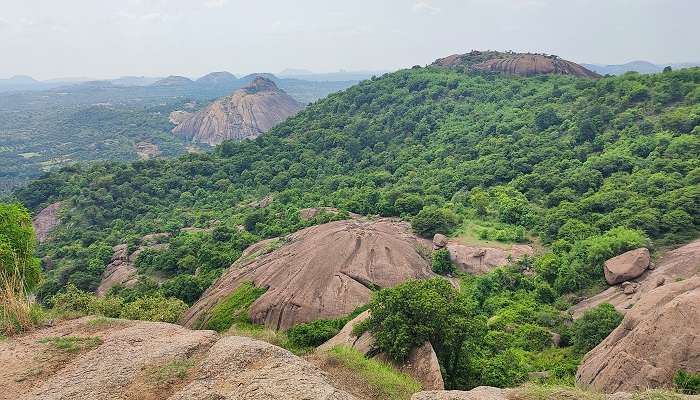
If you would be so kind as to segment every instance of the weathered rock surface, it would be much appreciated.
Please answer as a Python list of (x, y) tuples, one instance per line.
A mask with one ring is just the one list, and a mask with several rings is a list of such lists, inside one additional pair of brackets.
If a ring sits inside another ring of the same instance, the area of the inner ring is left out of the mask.
[(656, 288), (680, 279), (687, 279), (697, 274), (700, 266), (700, 240), (696, 240), (679, 248), (663, 253), (655, 263), (654, 269), (648, 269), (639, 277), (630, 281), (630, 283), (636, 284), (633, 294), (625, 293), (622, 285), (615, 285), (592, 297), (579, 302), (570, 309), (576, 319), (586, 311), (603, 303), (610, 303), (619, 311), (624, 313), (640, 300), (644, 294)]
[(584, 385), (589, 385), (604, 392), (631, 391), (670, 386), (675, 373), (680, 369), (696, 373), (700, 373), (700, 275), (695, 277), (661, 286), (645, 293), (637, 303), (627, 312), (623, 321), (608, 337), (585, 356), (577, 372), (577, 383)]
[(178, 110), (171, 112), (169, 115), (169, 122), (170, 122), (175, 125), (179, 125), (180, 124), (191, 117), (193, 113), (182, 110)]
[(338, 209), (331, 207), (317, 207), (315, 208), (310, 208), (300, 209), (299, 212), (300, 219), (304, 220), (308, 220), (313, 218), (322, 213), (329, 214), (338, 214)]
[(544, 74), (554, 74), (571, 75), (586, 78), (600, 78), (600, 75), (578, 64), (565, 60), (553, 55), (488, 51), (474, 51), (469, 53), (453, 55), (436, 60), (431, 66), (446, 68), (464, 68), (474, 71), (484, 71), (497, 72), (512, 75), (530, 76)]
[(432, 243), (433, 243), (433, 249), (435, 249), (444, 248), (447, 244), (448, 242), (448, 238), (444, 235), (438, 233), (434, 235)]
[(134, 144), (134, 148), (140, 160), (143, 160), (157, 157), (161, 154), (159, 146), (155, 144), (146, 141), (142, 141)]
[(475, 274), (479, 274), (488, 272), (498, 267), (507, 265), (516, 260), (525, 256), (533, 256), (534, 250), (529, 245), (512, 245), (510, 249), (497, 247), (468, 246), (457, 242), (449, 242), (446, 246), (450, 253), (450, 258), (456, 266), (459, 271)]
[(436, 390), (444, 389), (444, 384), (437, 356), (431, 344), (427, 342), (417, 348), (413, 349), (402, 363), (398, 363), (394, 361), (384, 353), (373, 354), (374, 337), (368, 332), (364, 332), (359, 337), (353, 336), (352, 331), (354, 326), (370, 317), (370, 312), (367, 310), (348, 322), (338, 334), (317, 348), (322, 351), (330, 349), (336, 346), (348, 346), (368, 356), (390, 363), (399, 370), (413, 377), (420, 382), (424, 389)]
[[(264, 342), (242, 337), (221, 337), (212, 331), (192, 331), (177, 325), (162, 323), (116, 320), (102, 324), (89, 318), (82, 318), (29, 334), (0, 342), (0, 362), (4, 366), (0, 371), (0, 400), (66, 400), (71, 399), (92, 400), (115, 399), (224, 399), (239, 400), (297, 399), (352, 400), (352, 396), (332, 386), (323, 372), (288, 351)], [(103, 342), (96, 347), (74, 354), (62, 353), (40, 340), (58, 336), (99, 337)], [(173, 382), (167, 379), (155, 380), (152, 376), (153, 372), (174, 361), (180, 361), (190, 365), (186, 374)]]
[(640, 276), (646, 271), (650, 264), (650, 254), (648, 249), (644, 248), (632, 250), (607, 260), (604, 264), (604, 274), (607, 282), (611, 285), (617, 284)]
[(510, 389), (503, 389), (486, 386), (480, 386), (468, 391), (446, 390), (434, 390), (418, 392), (411, 396), (411, 400), (509, 400), (509, 394), (514, 391)]
[(144, 236), (141, 240), (141, 245), (129, 255), (128, 244), (121, 244), (113, 247), (113, 255), (109, 264), (105, 267), (100, 284), (96, 290), (96, 294), (101, 297), (106, 295), (111, 288), (116, 285), (123, 285), (127, 287), (133, 287), (138, 281), (137, 270), (135, 266), (136, 261), (140, 253), (146, 249), (163, 250), (168, 248), (168, 243), (158, 243), (161, 239), (169, 237), (169, 233), (157, 233)]
[(37, 240), (40, 244), (44, 242), (49, 238), (49, 232), (59, 223), (58, 214), (61, 204), (60, 202), (54, 202), (40, 211), (32, 220), (32, 224), (34, 228)]
[(230, 139), (238, 140), (246, 138), (254, 138), (301, 110), (303, 106), (276, 86), (274, 82), (264, 77), (258, 77), (247, 86), (236, 91), (230, 96), (219, 99), (175, 127), (172, 131), (175, 135), (194, 142), (205, 143), (213, 146)]
[(408, 225), (387, 219), (373, 220), (355, 219), (328, 223), (304, 229), (286, 237), (282, 246), (257, 258), (234, 263), (202, 296), (187, 312), (181, 322), (187, 326), (199, 326), (209, 318), (208, 311), (234, 291), (242, 282), (252, 282), (255, 286), (268, 288), (266, 293), (253, 303), (250, 309), (250, 316), (253, 322), (263, 324), (272, 329), (286, 329), (296, 324), (322, 318), (332, 318), (349, 314), (358, 307), (369, 302), (373, 288), (391, 287), (410, 279), (420, 279), (434, 276), (426, 260), (416, 250), (423, 242), (411, 233)]

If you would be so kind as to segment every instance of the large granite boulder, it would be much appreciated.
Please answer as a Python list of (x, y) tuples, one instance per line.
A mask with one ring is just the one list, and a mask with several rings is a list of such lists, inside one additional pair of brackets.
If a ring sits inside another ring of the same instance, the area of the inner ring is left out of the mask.
[(675, 373), (680, 369), (700, 374), (700, 275), (692, 278), (664, 285), (648, 292), (627, 312), (621, 324), (608, 337), (585, 356), (577, 372), (577, 382), (607, 393), (622, 391), (632, 391), (670, 386)]
[(499, 267), (505, 266), (518, 259), (528, 256), (532, 256), (534, 252), (533, 248), (529, 245), (515, 244), (507, 248), (502, 247), (471, 246), (462, 244), (458, 242), (449, 242), (446, 246), (450, 253), (450, 257), (453, 262), (459, 271), (474, 274), (480, 274), (489, 272)]
[(358, 307), (371, 301), (372, 291), (378, 288), (392, 287), (408, 280), (434, 277), (428, 261), (419, 254), (419, 247), (425, 247), (426, 243), (412, 234), (408, 224), (389, 219), (368, 220), (364, 219), (354, 219), (327, 223), (307, 228), (281, 239), (278, 248), (257, 257), (243, 257), (229, 268), (201, 297), (187, 312), (180, 322), (189, 327), (200, 327), (210, 318), (209, 311), (222, 301), (244, 282), (252, 282), (255, 286), (267, 288), (266, 292), (252, 304), (249, 314), (253, 322), (263, 324), (272, 329), (287, 329), (299, 323), (348, 315)]
[(604, 273), (606, 281), (611, 285), (617, 284), (640, 276), (646, 271), (650, 264), (650, 257), (649, 250), (645, 248), (641, 248), (632, 250), (607, 260), (604, 264)]

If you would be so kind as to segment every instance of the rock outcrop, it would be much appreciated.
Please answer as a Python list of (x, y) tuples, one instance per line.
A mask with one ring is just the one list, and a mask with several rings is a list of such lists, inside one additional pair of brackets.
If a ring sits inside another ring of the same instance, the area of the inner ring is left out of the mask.
[(486, 386), (480, 386), (468, 391), (448, 390), (432, 390), (419, 392), (412, 395), (411, 400), (510, 400), (509, 394), (514, 391), (511, 389), (504, 389)]
[(384, 353), (376, 353), (373, 347), (374, 343), (374, 337), (368, 332), (364, 332), (358, 337), (354, 336), (352, 332), (354, 326), (370, 317), (369, 311), (365, 311), (347, 323), (338, 334), (317, 348), (322, 351), (328, 350), (336, 346), (347, 346), (353, 348), (366, 356), (370, 356), (393, 365), (399, 370), (411, 376), (418, 381), (419, 381), (424, 389), (435, 390), (444, 389), (444, 384), (437, 356), (431, 344), (427, 342), (420, 346), (412, 350), (403, 362), (397, 363)]
[(193, 113), (187, 111), (181, 110), (175, 110), (177, 111), (172, 111), (169, 115), (169, 122), (175, 125), (178, 125), (190, 118), (193, 114)]
[(700, 374), (700, 275), (692, 278), (667, 284), (647, 292), (643, 296), (626, 314), (621, 324), (608, 337), (585, 356), (577, 372), (577, 383), (584, 385), (589, 385), (598, 390), (609, 393), (621, 391), (633, 391), (670, 386), (675, 373), (680, 369)]
[(456, 242), (449, 242), (446, 246), (450, 253), (450, 258), (456, 266), (459, 271), (474, 274), (480, 274), (488, 272), (496, 268), (510, 264), (511, 262), (526, 256), (533, 256), (534, 250), (528, 245), (522, 245), (514, 244), (509, 248), (493, 247), (469, 246)]
[(161, 154), (159, 146), (156, 144), (144, 141), (134, 143), (134, 150), (137, 154), (140, 160), (144, 160), (157, 157)]
[(495, 72), (512, 75), (529, 76), (545, 74), (552, 74), (571, 75), (590, 79), (600, 78), (600, 75), (578, 64), (565, 60), (553, 55), (488, 51), (474, 51), (464, 54), (457, 54), (436, 60), (431, 66), (445, 68), (462, 68), (473, 71)]
[(58, 214), (61, 204), (60, 202), (54, 202), (40, 211), (32, 220), (32, 224), (35, 231), (36, 237), (38, 242), (41, 243), (45, 242), (49, 237), (49, 232), (59, 223)]
[(238, 140), (248, 138), (254, 138), (301, 110), (303, 106), (276, 86), (274, 82), (264, 77), (258, 77), (246, 87), (236, 90), (232, 95), (219, 99), (181, 123), (172, 130), (174, 135), (199, 143), (205, 143), (213, 146), (230, 139)]
[(613, 285), (639, 277), (646, 271), (650, 264), (650, 254), (648, 249), (644, 248), (632, 250), (607, 260), (604, 264), (604, 274), (608, 284)]
[[(619, 311), (624, 313), (642, 298), (648, 292), (656, 288), (680, 279), (686, 279), (698, 274), (700, 263), (700, 240), (696, 240), (679, 248), (663, 253), (655, 263), (653, 269), (646, 269), (641, 276), (631, 280), (625, 285), (615, 285), (596, 295), (574, 305), (570, 310), (576, 319), (586, 311), (603, 303), (610, 303)], [(628, 289), (631, 284), (633, 290)]]
[[(70, 399), (93, 400), (113, 399), (264, 400), (273, 399), (352, 400), (353, 396), (334, 387), (322, 371), (284, 349), (254, 339), (232, 336), (222, 337), (212, 331), (193, 331), (174, 324), (120, 320), (97, 320), (88, 317), (63, 323), (22, 336), (0, 342), (0, 376), (0, 400), (59, 400)], [(89, 338), (92, 345), (77, 352), (63, 352), (50, 344), (57, 337)], [(177, 365), (178, 369), (167, 369), (171, 365)]]
[(339, 213), (338, 209), (331, 207), (317, 207), (315, 208), (307, 208), (299, 210), (299, 216), (301, 220), (308, 220), (313, 218), (320, 214), (332, 214), (334, 215)]
[(386, 219), (373, 220), (354, 219), (333, 222), (304, 229), (281, 239), (281, 247), (251, 260), (243, 257), (229, 268), (202, 296), (187, 312), (181, 322), (187, 326), (194, 327), (199, 326), (208, 320), (210, 310), (229, 295), (243, 282), (251, 282), (256, 286), (268, 289), (250, 308), (250, 316), (253, 322), (263, 324), (272, 329), (286, 329), (296, 324), (322, 318), (332, 318), (349, 314), (358, 307), (371, 301), (372, 289), (390, 287), (410, 279), (420, 279), (434, 276), (427, 261), (418, 252), (418, 246), (426, 244), (411, 233), (408, 224)]

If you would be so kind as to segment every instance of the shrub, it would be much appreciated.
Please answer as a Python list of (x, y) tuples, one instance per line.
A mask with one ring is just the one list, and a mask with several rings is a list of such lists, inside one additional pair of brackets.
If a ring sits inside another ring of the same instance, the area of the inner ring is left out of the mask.
[(687, 372), (683, 370), (678, 370), (674, 377), (673, 384), (675, 390), (681, 393), (691, 395), (696, 395), (700, 394), (700, 373)]
[(438, 249), (432, 252), (432, 268), (433, 272), (443, 275), (447, 275), (451, 274), (455, 272), (455, 267), (453, 263), (450, 258), (450, 254), (448, 249), (444, 248), (442, 249)]
[(489, 386), (502, 387), (514, 386), (522, 382), (526, 379), (528, 370), (524, 354), (516, 349), (510, 348), (500, 353), (495, 356), (481, 359), (479, 367), (481, 371), (481, 384)]
[(434, 206), (426, 206), (412, 219), (412, 226), (415, 232), (421, 236), (426, 237), (431, 237), (437, 233), (450, 233), (457, 223), (457, 218), (455, 214), (448, 210)]
[(227, 297), (210, 311), (210, 319), (205, 323), (205, 328), (222, 332), (226, 330), (236, 323), (250, 324), (250, 320), (248, 314), (248, 310), (252, 303), (265, 293), (266, 289), (256, 287), (250, 282), (244, 282)]
[(299, 324), (291, 328), (286, 332), (288, 339), (292, 345), (301, 348), (312, 348), (320, 345), (334, 336), (340, 331), (347, 321), (343, 318), (328, 320), (317, 320), (307, 323)]
[(56, 310), (67, 312), (76, 312), (87, 315), (100, 315), (112, 318), (116, 318), (121, 315), (124, 303), (124, 301), (121, 297), (110, 296), (103, 298), (99, 298), (92, 294), (81, 290), (72, 284), (68, 284), (64, 290), (51, 297), (50, 302)]
[(173, 323), (177, 322), (182, 315), (188, 308), (187, 304), (181, 300), (173, 298), (166, 298), (159, 295), (143, 297), (125, 305), (119, 317), (127, 319), (154, 321), (160, 321)]
[(524, 324), (517, 327), (514, 332), (514, 338), (513, 345), (519, 347), (524, 350), (531, 351), (541, 351), (548, 347), (552, 344), (551, 335), (549, 331), (537, 325), (531, 324)]
[(623, 318), (622, 314), (617, 311), (611, 304), (605, 303), (585, 312), (582, 317), (574, 322), (571, 332), (573, 345), (576, 352), (580, 354), (585, 354), (596, 346), (602, 341), (619, 325)]

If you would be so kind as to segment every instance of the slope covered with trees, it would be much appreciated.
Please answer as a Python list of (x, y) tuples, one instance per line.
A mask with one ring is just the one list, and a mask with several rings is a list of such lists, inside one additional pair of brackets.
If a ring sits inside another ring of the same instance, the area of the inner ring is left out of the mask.
[[(445, 345), (436, 349), (452, 387), (470, 387), (478, 384), (513, 385), (537, 368), (556, 371), (556, 378), (571, 379), (579, 356), (589, 348), (586, 331), (604, 337), (614, 325), (568, 327), (563, 313), (572, 297), (603, 286), (603, 260), (642, 245), (669, 245), (697, 237), (700, 223), (700, 68), (649, 75), (630, 74), (594, 80), (565, 76), (522, 77), (463, 72), (429, 67), (405, 70), (372, 79), (310, 105), (306, 110), (254, 140), (225, 142), (212, 153), (187, 155), (176, 159), (72, 166), (47, 175), (14, 194), (33, 211), (58, 199), (63, 203), (62, 222), (39, 252), (55, 262), (38, 293), (45, 300), (71, 282), (83, 290), (94, 290), (115, 244), (128, 243), (133, 247), (145, 233), (171, 232), (168, 249), (145, 253), (135, 264), (140, 272), (155, 279), (115, 293), (129, 302), (144, 296), (171, 296), (190, 303), (250, 244), (262, 238), (281, 235), (327, 219), (302, 220), (298, 210), (304, 207), (330, 206), (365, 215), (399, 216), (412, 221), (418, 234), (449, 233), (466, 221), (482, 221), (495, 227), (492, 234), (506, 238), (538, 237), (546, 247), (545, 254), (476, 279), (465, 278), (461, 294), (440, 283), (397, 289), (398, 299), (426, 296), (446, 306), (433, 310), (426, 303), (424, 315), (438, 315), (451, 307), (469, 335), (462, 337), (437, 320), (425, 328), (387, 308), (385, 317), (422, 331), (401, 343), (376, 320), (374, 334), (399, 347), (385, 349), (400, 359), (414, 338), (438, 338)], [(561, 334), (569, 347), (554, 351), (545, 344), (549, 331)], [(269, 194), (275, 199), (266, 208), (251, 205)], [(396, 296), (389, 291), (377, 299), (390, 307)], [(601, 308), (604, 321), (620, 321)], [(535, 277), (522, 275), (521, 270), (535, 271)]]

